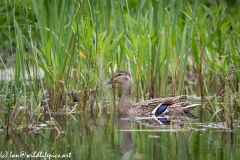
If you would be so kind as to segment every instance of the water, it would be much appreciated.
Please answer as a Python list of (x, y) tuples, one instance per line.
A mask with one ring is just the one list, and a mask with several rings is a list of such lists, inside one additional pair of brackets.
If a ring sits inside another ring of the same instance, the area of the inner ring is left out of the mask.
[(236, 123), (234, 130), (230, 130), (225, 127), (223, 123), (199, 123), (199, 119), (195, 117), (191, 117), (187, 119), (173, 119), (174, 123), (168, 123), (167, 119), (161, 118), (162, 122), (156, 121), (156, 118), (148, 117), (143, 119), (120, 117), (116, 114), (112, 114), (102, 111), (101, 114), (91, 114), (87, 112), (82, 114), (60, 115), (54, 115), (52, 120), (47, 115), (43, 116), (43, 122), (55, 122), (55, 125), (46, 125), (46, 123), (40, 123), (37, 125), (31, 126), (27, 129), (23, 130), (22, 129), (12, 130), (7, 133), (2, 130), (0, 132), (0, 158), (11, 159), (20, 159), (16, 157), (22, 156), (26, 159), (31, 159), (26, 156), (38, 159), (43, 159), (52, 156), (51, 160), (55, 157), (67, 157), (63, 159), (142, 159), (216, 159), (220, 160), (239, 159), (240, 155), (240, 136), (239, 127)]

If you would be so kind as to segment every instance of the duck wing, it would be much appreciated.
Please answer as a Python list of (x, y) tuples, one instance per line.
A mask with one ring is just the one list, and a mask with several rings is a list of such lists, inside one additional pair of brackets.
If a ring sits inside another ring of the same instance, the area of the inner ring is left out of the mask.
[[(176, 97), (160, 98), (159, 98), (148, 100), (134, 104), (130, 110), (129, 109), (129, 114), (132, 115), (143, 116), (156, 115), (156, 112), (161, 113), (162, 113), (169, 107), (167, 106), (177, 103), (181, 102), (180, 101), (180, 96)], [(159, 115), (158, 113), (157, 115)]]
[[(199, 106), (202, 104), (192, 104), (188, 102), (177, 102), (179, 103), (175, 103), (170, 105), (164, 106), (165, 105), (160, 106), (159, 109), (156, 110), (155, 115), (161, 115), (159, 114), (164, 115), (183, 115), (190, 112), (193, 109), (197, 106)], [(167, 108), (163, 111), (162, 112), (161, 107), (163, 108), (162, 106), (166, 107)]]

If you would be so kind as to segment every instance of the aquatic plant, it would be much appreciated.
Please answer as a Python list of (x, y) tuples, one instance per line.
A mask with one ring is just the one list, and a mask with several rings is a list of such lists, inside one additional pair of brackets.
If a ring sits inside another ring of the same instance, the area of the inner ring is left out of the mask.
[[(195, 95), (201, 98), (205, 108), (214, 116), (218, 117), (223, 113), (223, 120), (231, 121), (235, 117), (234, 113), (239, 111), (239, 57), (239, 21), (239, 11), (227, 3), (209, 4), (199, 1), (192, 2), (183, 0), (177, 1), (147, 1), (143, 0), (137, 1), (128, 0), (124, 1), (119, 0), (113, 1), (59, 1), (55, 0), (49, 1), (40, 1), (32, 0), (31, 4), (20, 1), (4, 1), (8, 21), (4, 28), (12, 45), (9, 49), (11, 53), (15, 53), (14, 65), (14, 74), (11, 81), (2, 83), (3, 88), (1, 94), (14, 95), (15, 104), (22, 104), (33, 109), (40, 105), (44, 102), (45, 106), (44, 110), (51, 111), (60, 111), (63, 105), (68, 106), (70, 99), (69, 92), (73, 90), (78, 98), (78, 109), (82, 111), (87, 110), (86, 103), (89, 98), (90, 91), (95, 90), (91, 94), (92, 98), (97, 97), (105, 97), (106, 95), (103, 91), (102, 82), (120, 70), (130, 70), (134, 84), (133, 91), (136, 101), (148, 98), (185, 94), (187, 87), (189, 95)], [(213, 101), (221, 101), (221, 105), (214, 105)], [(20, 16), (15, 11), (22, 7)], [(95, 98), (96, 103), (100, 105), (100, 98)], [(202, 117), (204, 109), (198, 114)], [(44, 78), (39, 74), (44, 71)], [(1, 62), (5, 67), (5, 63), (1, 58)], [(12, 37), (12, 30), (16, 33)], [(109, 98), (110, 103), (114, 101)], [(65, 107), (66, 112), (69, 107)]]

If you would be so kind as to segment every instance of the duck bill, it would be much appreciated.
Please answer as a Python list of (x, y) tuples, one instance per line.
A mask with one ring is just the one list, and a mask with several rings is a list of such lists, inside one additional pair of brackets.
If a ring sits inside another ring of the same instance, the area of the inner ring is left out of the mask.
[(106, 85), (114, 83), (114, 78), (113, 78), (108, 81), (104, 83)]

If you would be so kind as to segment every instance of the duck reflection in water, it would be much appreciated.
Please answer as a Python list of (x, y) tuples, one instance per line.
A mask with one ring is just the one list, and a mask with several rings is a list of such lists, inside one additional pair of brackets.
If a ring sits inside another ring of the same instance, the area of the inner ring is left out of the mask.
[(136, 124), (139, 126), (148, 126), (146, 127), (150, 129), (149, 130), (153, 128), (157, 131), (161, 130), (162, 129), (179, 129), (183, 127), (185, 123), (186, 123), (197, 118), (193, 115), (189, 113), (184, 115), (168, 116), (161, 116), (155, 117), (157, 116), (145, 117), (131, 117), (119, 115), (118, 117), (118, 121), (120, 129), (123, 135), (124, 140), (120, 146), (120, 149), (116, 152), (122, 156), (122, 159), (130, 159), (131, 156), (135, 156), (133, 157), (137, 158), (145, 156), (143, 155), (133, 153), (133, 146), (132, 137), (133, 125)]

